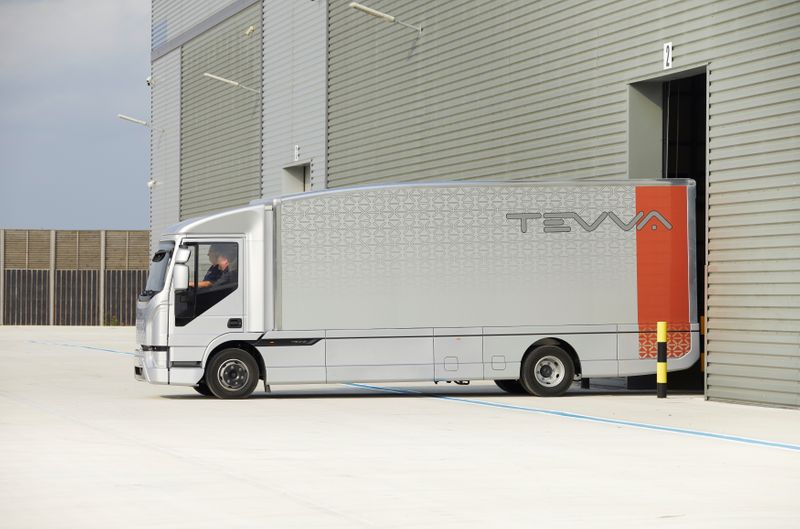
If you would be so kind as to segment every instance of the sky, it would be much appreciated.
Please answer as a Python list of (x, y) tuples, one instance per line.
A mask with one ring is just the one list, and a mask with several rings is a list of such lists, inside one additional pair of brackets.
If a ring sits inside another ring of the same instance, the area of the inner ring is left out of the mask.
[(116, 118), (119, 112), (149, 121), (149, 89), (144, 81), (150, 73), (150, 0), (0, 0), (0, 228), (61, 229), (148, 229), (149, 129)]

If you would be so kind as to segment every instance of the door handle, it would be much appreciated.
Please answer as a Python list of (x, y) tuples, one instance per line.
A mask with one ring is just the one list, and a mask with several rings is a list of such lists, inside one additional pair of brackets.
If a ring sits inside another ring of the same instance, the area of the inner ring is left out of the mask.
[(242, 328), (242, 319), (240, 318), (232, 318), (228, 320), (227, 325), (228, 328), (235, 328), (237, 329)]

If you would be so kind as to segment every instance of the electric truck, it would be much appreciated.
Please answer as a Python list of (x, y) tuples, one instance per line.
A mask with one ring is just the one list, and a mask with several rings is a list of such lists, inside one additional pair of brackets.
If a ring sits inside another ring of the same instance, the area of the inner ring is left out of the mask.
[(656, 322), (669, 322), (669, 371), (690, 368), (699, 358), (693, 181), (667, 179), (581, 182), (454, 182), (368, 186), (311, 192), (256, 201), (245, 206), (183, 221), (166, 229), (156, 244), (145, 289), (138, 297), (135, 378), (151, 383), (188, 386), (205, 395), (221, 398), (246, 398), (260, 385), (329, 383), (493, 380), (505, 391), (556, 397), (582, 377), (615, 377), (656, 373)]

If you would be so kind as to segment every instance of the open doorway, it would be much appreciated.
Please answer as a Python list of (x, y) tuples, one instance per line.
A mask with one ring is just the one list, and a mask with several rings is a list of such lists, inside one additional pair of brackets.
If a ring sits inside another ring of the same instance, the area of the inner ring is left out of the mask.
[[(629, 85), (629, 178), (688, 178), (696, 181), (696, 228), (695, 239), (697, 298), (697, 312), (699, 319), (704, 317), (705, 299), (705, 261), (707, 150), (707, 91), (706, 68), (698, 69), (674, 74)], [(669, 387), (685, 389), (703, 389), (702, 359), (692, 369), (669, 375)], [(655, 376), (629, 378), (628, 387), (640, 389), (655, 386)]]
[(662, 154), (662, 178), (690, 178), (696, 181), (696, 230), (697, 282), (698, 316), (704, 316), (705, 287), (704, 282), (706, 214), (706, 155), (707, 151), (706, 94), (706, 73), (668, 81), (663, 85)]
[(310, 162), (297, 162), (299, 163), (283, 167), (283, 177), (281, 189), (282, 194), (287, 194), (302, 193), (311, 190), (311, 166)]

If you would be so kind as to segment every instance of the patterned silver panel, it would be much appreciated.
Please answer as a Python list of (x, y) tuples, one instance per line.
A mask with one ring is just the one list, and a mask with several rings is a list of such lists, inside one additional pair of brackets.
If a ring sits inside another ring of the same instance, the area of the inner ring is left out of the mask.
[(575, 212), (590, 222), (608, 210), (627, 221), (635, 214), (634, 186), (462, 186), (447, 187), (388, 187), (300, 197), (283, 203), (281, 222), (283, 329), (445, 327), (556, 324), (636, 323), (636, 230), (624, 231), (608, 219), (590, 233), (569, 219), (570, 232), (545, 233), (542, 219), (530, 221), (526, 234), (521, 231), (520, 221), (506, 218), (507, 213)]

